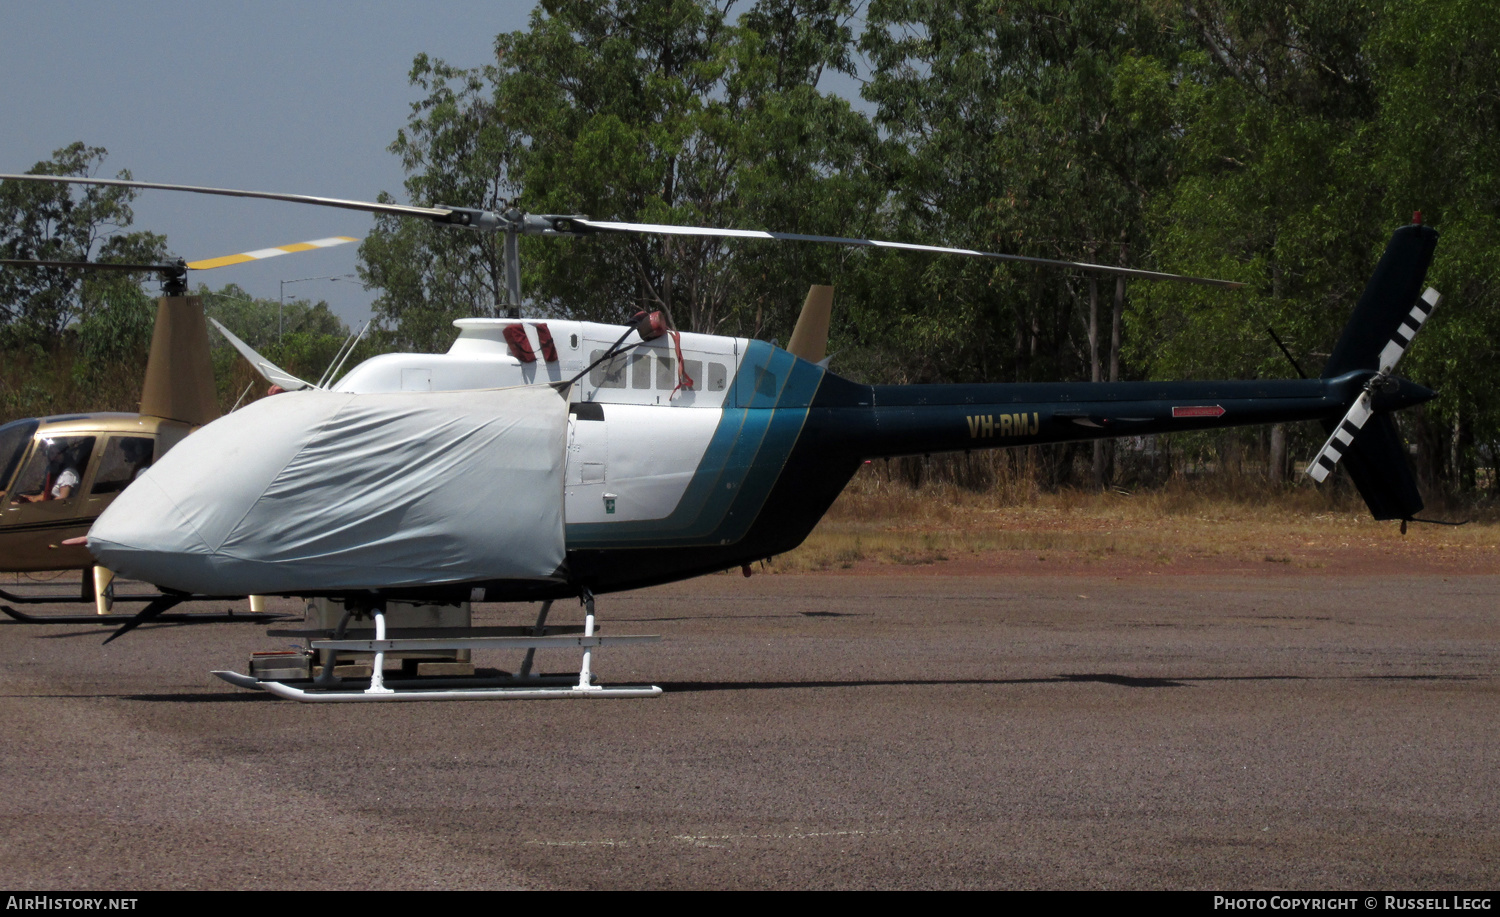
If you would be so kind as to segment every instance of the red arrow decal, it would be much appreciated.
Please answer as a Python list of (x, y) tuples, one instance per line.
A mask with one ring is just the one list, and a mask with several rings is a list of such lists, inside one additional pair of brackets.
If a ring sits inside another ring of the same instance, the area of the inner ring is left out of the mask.
[(1219, 417), (1226, 413), (1225, 409), (1219, 405), (1208, 405), (1206, 406), (1174, 406), (1172, 410), (1172, 416), (1176, 418)]

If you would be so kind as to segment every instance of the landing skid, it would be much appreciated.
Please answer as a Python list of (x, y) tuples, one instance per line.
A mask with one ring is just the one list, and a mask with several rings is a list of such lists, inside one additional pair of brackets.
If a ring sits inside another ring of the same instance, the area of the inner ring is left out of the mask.
[[(0, 589), (0, 599), (17, 604), (76, 604), (93, 602), (92, 596), (66, 595), (49, 594), (45, 595), (27, 595)], [(112, 602), (149, 602), (161, 597), (160, 593), (112, 595)]]
[[(119, 625), (137, 619), (135, 614), (102, 614), (91, 613), (60, 615), (43, 615), (29, 614), (1, 604), (0, 611), (19, 623), (38, 625), (70, 625), (94, 623)], [(224, 612), (166, 613), (151, 617), (151, 623), (271, 623), (287, 619), (289, 615), (274, 613), (237, 613), (233, 611)]]
[[(387, 638), (383, 604), (370, 609), (375, 625), (374, 639), (349, 639), (340, 637), (309, 641), (311, 651), (323, 651), (327, 660), (333, 660), (339, 651), (373, 653), (368, 688), (348, 687), (332, 673), (332, 663), (325, 665), (324, 674), (296, 685), (273, 679), (264, 680), (228, 670), (211, 673), (236, 687), (265, 691), (281, 698), (309, 703), (394, 702), (418, 701), (654, 697), (663, 693), (659, 686), (605, 686), (596, 684), (591, 669), (593, 651), (604, 646), (635, 645), (660, 642), (659, 635), (600, 636), (595, 633), (594, 597), (584, 592), (586, 615), (582, 634), (548, 635), (545, 621), (551, 602), (545, 602), (531, 636), (492, 636), (494, 629), (466, 628), (444, 636)], [(386, 682), (383, 670), (385, 652), (457, 650), (462, 649), (526, 649), (526, 655), (519, 675), (494, 678), (424, 678)], [(578, 648), (584, 651), (578, 676), (538, 675), (531, 672), (536, 649)]]
[(237, 687), (265, 691), (281, 698), (307, 703), (346, 703), (412, 701), (653, 697), (663, 693), (659, 686), (598, 686), (578, 687), (574, 676), (496, 679), (423, 679), (420, 687), (406, 687), (400, 682), (385, 682), (388, 693), (367, 694), (367, 689), (321, 689), (309, 682), (302, 686), (275, 681), (264, 681), (235, 672), (215, 670), (214, 675)]

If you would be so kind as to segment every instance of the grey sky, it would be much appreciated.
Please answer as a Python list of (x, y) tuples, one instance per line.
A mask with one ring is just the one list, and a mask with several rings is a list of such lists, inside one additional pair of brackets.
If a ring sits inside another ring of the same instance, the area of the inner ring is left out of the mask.
[[(415, 3), (383, 0), (216, 2), (8, 2), (0, 35), (0, 125), (0, 172), (21, 172), (76, 139), (109, 149), (103, 175), (128, 167), (137, 179), (370, 199), (383, 189), (402, 197), (402, 169), (387, 148), (418, 95), (406, 82), (411, 60), (421, 51), (466, 67), (489, 61), (495, 34), (525, 27), (532, 1)], [(144, 191), (135, 203), (136, 227), (166, 233), (174, 252), (191, 260), (334, 235), (365, 236), (372, 222), (363, 214), (304, 206)], [(354, 273), (356, 245), (194, 274), (214, 287), (234, 281), (256, 296), (276, 297), (283, 279)], [(345, 320), (365, 317), (372, 296), (355, 283), (320, 280), (287, 286), (287, 294), (326, 299)]]
[[(412, 58), (420, 52), (462, 67), (489, 62), (496, 34), (525, 28), (534, 0), (459, 0), (418, 4), (393, 0), (259, 0), (252, 2), (160, 0), (130, 3), (70, 0), (43, 3), (0, 0), (5, 25), (0, 31), (0, 172), (23, 172), (74, 140), (109, 149), (101, 176), (129, 169), (137, 180), (203, 185), (371, 200), (383, 189), (405, 200), (400, 163), (386, 150), (420, 94), (407, 83)], [(135, 201), (135, 227), (167, 234), (173, 253), (194, 260), (336, 235), (366, 236), (372, 220), (364, 214), (307, 206), (145, 190)], [(192, 283), (238, 284), (256, 297), (276, 298), (284, 280), (354, 274), (358, 246), (350, 245), (192, 274)], [(354, 281), (321, 279), (285, 285), (287, 298), (325, 299), (347, 322), (368, 317), (373, 295)], [(821, 88), (857, 99), (857, 81), (828, 73)]]

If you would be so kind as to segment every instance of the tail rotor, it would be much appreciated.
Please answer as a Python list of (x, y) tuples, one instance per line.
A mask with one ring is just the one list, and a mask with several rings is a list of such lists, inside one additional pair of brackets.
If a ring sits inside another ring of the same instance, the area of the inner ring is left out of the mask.
[(1361, 394), (1336, 426), (1327, 441), (1307, 468), (1305, 472), (1321, 484), (1330, 475), (1344, 454), (1352, 445), (1356, 436), (1374, 413), (1372, 395), (1394, 385), (1392, 375), (1397, 364), (1414, 337), (1441, 301), (1441, 297), (1435, 289), (1429, 287), (1412, 307), (1397, 329), (1394, 335), (1379, 354), (1379, 368), (1376, 376), (1372, 377)]

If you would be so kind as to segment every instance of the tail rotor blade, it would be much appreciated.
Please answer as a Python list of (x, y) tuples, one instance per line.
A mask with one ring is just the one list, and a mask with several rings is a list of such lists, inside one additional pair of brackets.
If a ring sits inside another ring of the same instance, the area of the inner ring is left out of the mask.
[(1353, 442), (1355, 436), (1373, 414), (1373, 409), (1369, 393), (1363, 392), (1341, 421), (1307, 469), (1306, 473), (1319, 483), (1323, 482), (1334, 469), (1343, 454)]
[[(1374, 413), (1370, 393), (1368, 387), (1354, 403), (1307, 468), (1306, 473), (1319, 483), (1325, 481), (1352, 444), (1355, 437)], [(1376, 381), (1389, 376), (1417, 333), (1441, 301), (1441, 297), (1435, 289), (1429, 287), (1415, 303), (1379, 356), (1379, 374)]]
[(1391, 373), (1416, 334), (1425, 323), (1442, 299), (1441, 295), (1433, 288), (1429, 287), (1416, 302), (1408, 315), (1397, 328), (1394, 336), (1381, 352), (1379, 358), (1379, 372), (1387, 375)]

